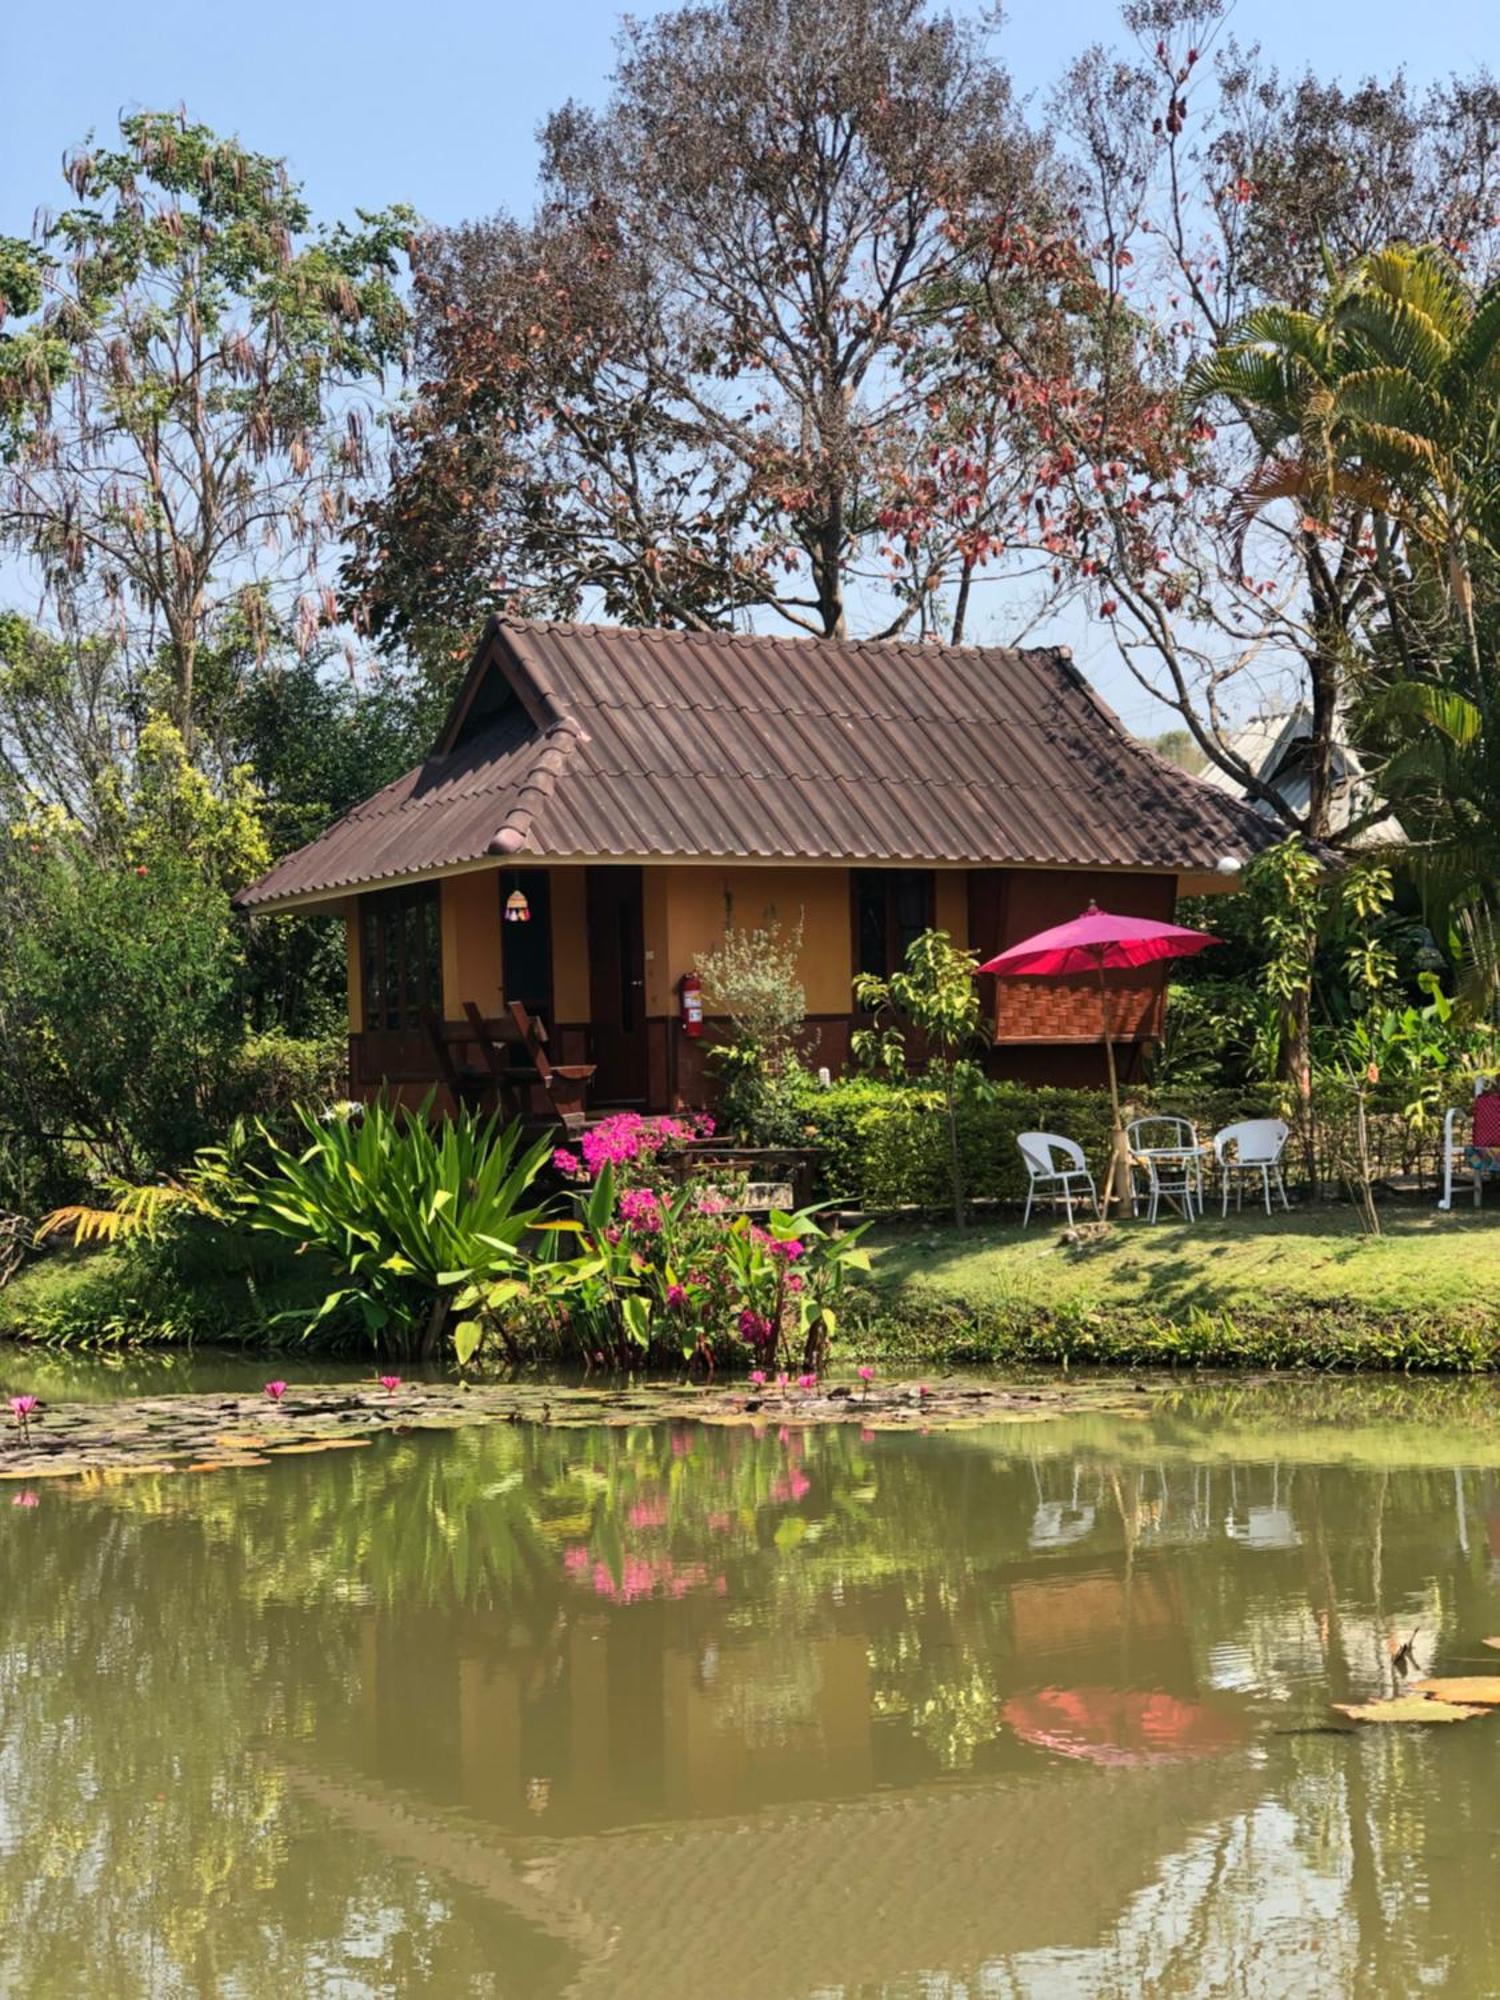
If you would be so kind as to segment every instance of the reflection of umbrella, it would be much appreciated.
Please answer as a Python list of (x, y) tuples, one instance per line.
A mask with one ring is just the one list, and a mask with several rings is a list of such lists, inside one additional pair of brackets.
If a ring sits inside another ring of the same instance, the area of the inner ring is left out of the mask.
[(1075, 1689), (1046, 1689), (1008, 1700), (1001, 1709), (1002, 1720), (1023, 1740), (1066, 1756), (1105, 1766), (1137, 1766), (1220, 1752), (1243, 1742), (1247, 1730), (1237, 1715), (1180, 1699), (1166, 1693), (1091, 1687)]
[(1109, 970), (1133, 969), (1161, 959), (1192, 955), (1220, 941), (1211, 935), (1160, 921), (1100, 911), (1093, 901), (1080, 917), (1011, 946), (978, 968), (983, 973), (1012, 977), (1076, 977), (1096, 972), (1100, 988), (1101, 1021), (1113, 1111), (1114, 1145), (1110, 1183), (1105, 1195), (1106, 1212), (1112, 1195), (1128, 1196), (1129, 1168), (1117, 1079), (1105, 973)]

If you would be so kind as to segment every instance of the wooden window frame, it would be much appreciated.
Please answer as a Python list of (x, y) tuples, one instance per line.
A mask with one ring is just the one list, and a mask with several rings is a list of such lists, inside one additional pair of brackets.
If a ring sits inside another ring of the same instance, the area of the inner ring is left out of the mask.
[[(436, 883), (420, 883), (364, 894), (359, 900), (360, 968), (363, 1028), (367, 1033), (410, 1033), (422, 1029), (426, 1010), (442, 1011), (442, 951), (440, 891)], [(393, 993), (396, 1019), (389, 1018)]]
[(872, 878), (882, 878), (885, 928), (884, 969), (875, 975), (885, 979), (904, 968), (906, 954), (900, 944), (900, 929), (897, 918), (897, 890), (901, 878), (921, 877), (923, 887), (924, 914), (919, 934), (934, 927), (936, 906), (935, 870), (918, 868), (876, 867), (850, 869), (851, 975), (857, 978), (864, 969), (861, 964), (861, 891), (872, 885)]

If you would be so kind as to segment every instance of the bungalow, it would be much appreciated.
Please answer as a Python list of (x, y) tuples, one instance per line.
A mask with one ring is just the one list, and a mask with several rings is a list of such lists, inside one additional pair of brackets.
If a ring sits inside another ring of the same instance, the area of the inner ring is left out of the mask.
[[(431, 755), (240, 894), (248, 912), (341, 913), (348, 928), (351, 1090), (427, 1089), (439, 1073), (429, 1022), (518, 1000), (547, 1024), (553, 1061), (596, 1064), (592, 1103), (660, 1108), (705, 1101), (704, 1045), (679, 1027), (680, 982), (726, 927), (800, 921), (810, 1046), (836, 1072), (848, 1058), (854, 974), (894, 970), (916, 935), (934, 924), (987, 955), (1098, 900), (1117, 911), (1170, 918), (1179, 896), (1228, 887), (1237, 864), (1276, 837), (1258, 814), (1174, 767), (1130, 738), (1061, 648), (1016, 650), (640, 630), (495, 619), (487, 626)], [(1042, 1082), (1091, 1083), (1102, 1076), (1096, 990), (1083, 984), (986, 982), (995, 1073)], [(1133, 973), (1116, 994), (1120, 1063), (1128, 1076), (1162, 1023), (1163, 973)]]

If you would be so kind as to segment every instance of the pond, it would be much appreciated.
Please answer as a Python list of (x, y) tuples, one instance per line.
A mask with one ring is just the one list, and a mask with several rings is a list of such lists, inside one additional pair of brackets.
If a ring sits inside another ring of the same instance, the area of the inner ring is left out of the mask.
[(1500, 1716), (1439, 1728), (1352, 1728), (1330, 1706), (1399, 1685), (1393, 1650), (1411, 1636), (1419, 1671), (1486, 1672), (1500, 1627), (1500, 1402), (1490, 1387), (1324, 1383), (1173, 1391), (1129, 1413), (927, 1436), (654, 1426), (630, 1430), (501, 1429), (383, 1438), (366, 1450), (283, 1459), (253, 1470), (0, 1487), (0, 1991), (30, 1996), (703, 1996), (724, 2000), (919, 1996), (1491, 1992), (1500, 1986), (1500, 1904), (1493, 1892)]

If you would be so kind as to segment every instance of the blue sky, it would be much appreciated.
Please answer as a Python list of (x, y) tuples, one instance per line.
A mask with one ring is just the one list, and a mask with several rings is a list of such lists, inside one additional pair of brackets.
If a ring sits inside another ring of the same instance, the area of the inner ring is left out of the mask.
[[(59, 204), (66, 194), (57, 169), (63, 152), (93, 129), (105, 137), (121, 109), (185, 103), (191, 115), (289, 161), (323, 219), (404, 199), (433, 221), (446, 222), (527, 204), (536, 165), (535, 128), (547, 110), (571, 96), (595, 102), (604, 94), (621, 7), (612, 0), (489, 0), (424, 0), (418, 5), (371, 0), (358, 8), (302, 0), (262, 0), (244, 12), (195, 0), (76, 0), (62, 15), (25, 0), (0, 7), (0, 71), (7, 106), (0, 127), (0, 232), (26, 234), (39, 204)], [(1496, 59), (1493, 0), (1439, 0), (1423, 8), (1396, 0), (1243, 0), (1232, 24), (1242, 40), (1257, 40), (1284, 69), (1314, 68), (1347, 79), (1404, 65), (1417, 82)], [(995, 44), (1024, 94), (1041, 98), (1071, 54), (1093, 40), (1118, 40), (1117, 7), (1107, 0), (1014, 0)], [(1094, 634), (1066, 634), (1133, 727), (1162, 727), (1164, 721), (1098, 650)], [(650, 0), (635, 0), (638, 16), (660, 11)]]

